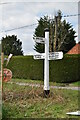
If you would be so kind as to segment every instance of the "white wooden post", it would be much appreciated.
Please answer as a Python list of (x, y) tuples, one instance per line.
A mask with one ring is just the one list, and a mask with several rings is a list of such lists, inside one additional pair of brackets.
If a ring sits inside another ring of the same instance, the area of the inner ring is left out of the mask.
[(48, 95), (50, 91), (49, 84), (49, 62), (48, 58), (49, 52), (49, 31), (46, 27), (45, 32), (45, 39), (46, 37), (45, 46), (45, 53), (44, 66), (44, 92), (47, 96)]
[(45, 38), (39, 37), (34, 37), (35, 42), (43, 44), (45, 44), (45, 53), (41, 53), (34, 55), (34, 59), (44, 59), (44, 93), (46, 96), (49, 95), (50, 91), (49, 82), (49, 60), (56, 60), (64, 58), (63, 57), (63, 52), (62, 51), (60, 52), (53, 52), (49, 53), (49, 31), (47, 27), (45, 30)]

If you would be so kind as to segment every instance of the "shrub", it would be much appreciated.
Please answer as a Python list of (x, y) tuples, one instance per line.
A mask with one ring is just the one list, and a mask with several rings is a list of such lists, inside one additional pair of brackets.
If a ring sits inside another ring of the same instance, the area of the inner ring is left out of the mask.
[[(80, 76), (79, 72), (80, 68), (79, 60), (80, 62), (80, 55), (64, 55), (64, 58), (61, 60), (50, 61), (49, 68), (50, 72), (49, 70), (50, 76), (50, 81), (59, 82), (67, 82), (65, 83), (70, 82), (79, 81)], [(13, 73), (13, 78), (20, 78), (38, 80), (43, 80), (44, 78), (44, 60), (35, 60), (34, 61), (33, 56), (14, 56), (9, 63), (7, 67), (7, 68), (11, 69), (11, 70)], [(5, 63), (4, 66), (5, 68)]]
[(43, 79), (43, 60), (34, 60), (32, 56), (14, 56), (9, 63), (7, 67), (8, 68), (12, 71), (13, 75), (13, 78), (17, 78), (32, 79)]

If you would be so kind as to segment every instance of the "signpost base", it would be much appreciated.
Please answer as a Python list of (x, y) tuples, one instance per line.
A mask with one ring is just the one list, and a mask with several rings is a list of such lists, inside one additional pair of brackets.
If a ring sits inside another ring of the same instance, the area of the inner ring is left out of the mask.
[(50, 90), (44, 90), (44, 96), (47, 97), (49, 96)]

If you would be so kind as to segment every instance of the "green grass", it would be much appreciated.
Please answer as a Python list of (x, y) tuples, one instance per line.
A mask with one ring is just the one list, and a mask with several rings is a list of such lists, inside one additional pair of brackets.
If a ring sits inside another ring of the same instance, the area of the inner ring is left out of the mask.
[[(12, 79), (11, 82), (15, 82), (28, 83), (41, 84), (43, 84), (43, 80), (35, 80), (23, 79)], [(74, 87), (72, 86), (76, 87), (78, 86), (79, 88), (80, 86), (80, 81), (76, 82), (68, 83), (62, 83), (50, 82), (50, 85), (55, 86), (71, 86)]]
[[(43, 89), (42, 87), (36, 88), (38, 87), (24, 86), (20, 86), (16, 84), (4, 83), (3, 86), (3, 118), (35, 118), (77, 118), (77, 116), (70, 116), (66, 115), (67, 112), (76, 111), (78, 110), (78, 91), (70, 90), (54, 89), (50, 89), (50, 96), (47, 98), (44, 97), (43, 93)], [(12, 81), (19, 81), (19, 80), (18, 79), (14, 80), (14, 78)], [(34, 81), (31, 80), (31, 81), (29, 80), (30, 83)], [(24, 80), (22, 80), (22, 81), (26, 81)], [(39, 80), (38, 83), (40, 82)], [(20, 83), (21, 81), (20, 79)]]
[(38, 83), (36, 84), (42, 84), (43, 82), (43, 80), (37, 80), (25, 79), (14, 79), (14, 78), (9, 82), (15, 82), (28, 83), (36, 83), (34, 84)]
[(74, 82), (69, 85), (73, 86), (77, 86), (80, 87), (80, 81), (76, 82)]

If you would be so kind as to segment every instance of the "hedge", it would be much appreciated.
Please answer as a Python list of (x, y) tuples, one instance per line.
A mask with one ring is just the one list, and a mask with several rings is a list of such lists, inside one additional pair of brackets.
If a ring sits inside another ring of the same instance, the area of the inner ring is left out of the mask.
[[(57, 82), (67, 82), (65, 83), (70, 82), (79, 81), (80, 76), (79, 72), (80, 68), (80, 55), (64, 55), (64, 58), (61, 60), (50, 61), (49, 63), (50, 81)], [(34, 61), (33, 56), (13, 56), (7, 67), (7, 68), (11, 70), (13, 74), (13, 78), (27, 79), (38, 80), (43, 80), (44, 78), (44, 60), (35, 60)], [(5, 68), (5, 63), (4, 66)]]

